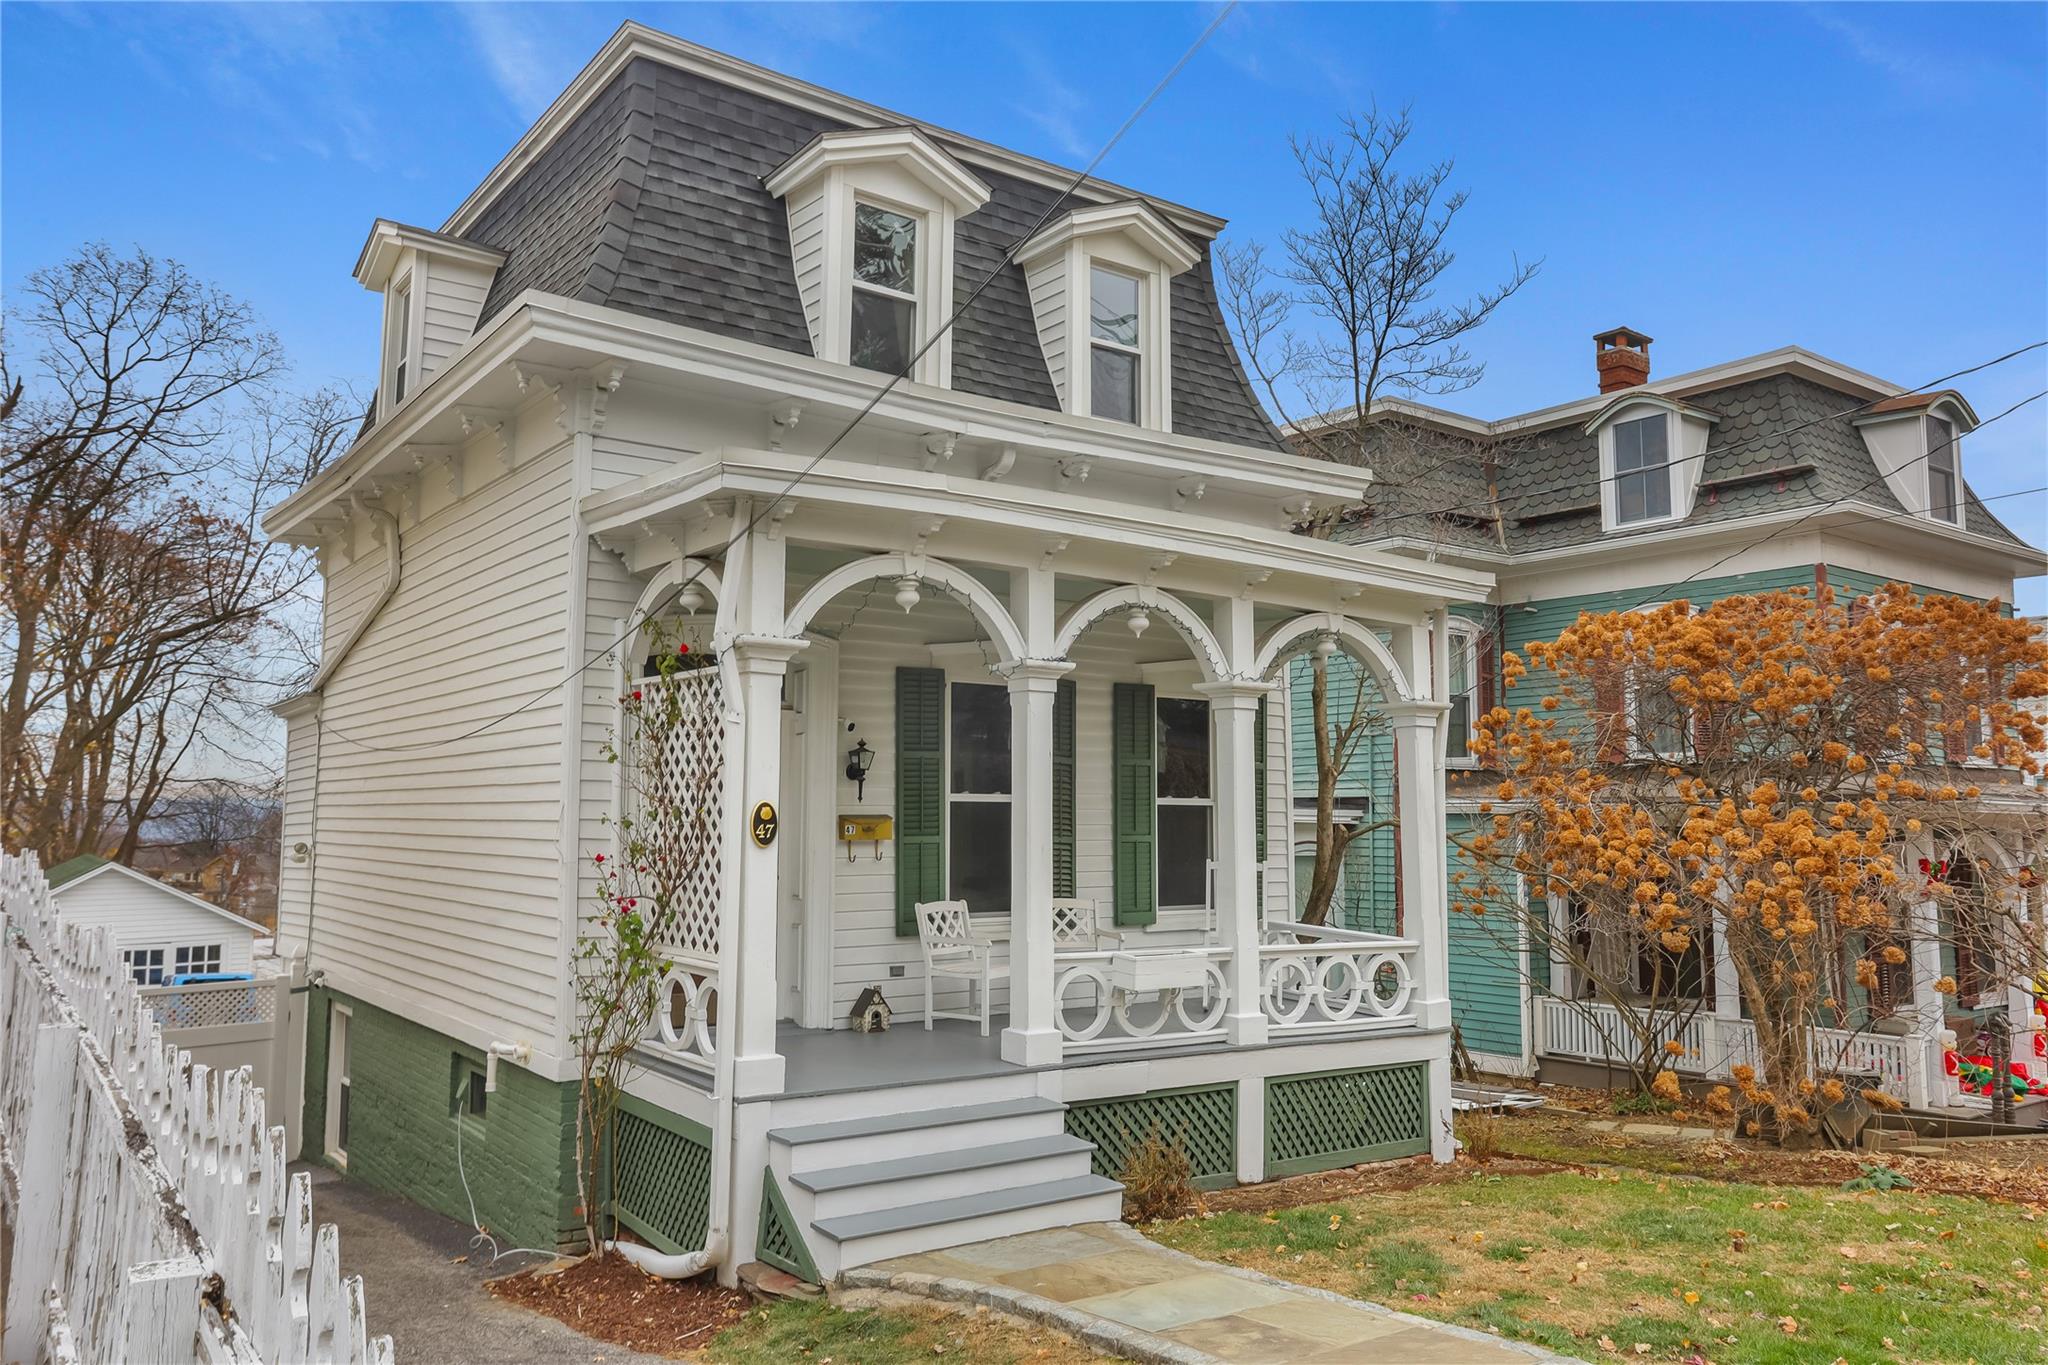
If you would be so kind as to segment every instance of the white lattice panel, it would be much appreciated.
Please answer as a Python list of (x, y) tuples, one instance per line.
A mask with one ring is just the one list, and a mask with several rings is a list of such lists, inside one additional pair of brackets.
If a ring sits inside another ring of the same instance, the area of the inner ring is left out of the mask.
[(654, 941), (673, 958), (714, 966), (719, 952), (720, 894), (723, 873), (719, 832), (724, 792), (724, 708), (721, 681), (716, 669), (705, 668), (643, 682), (643, 718), (630, 751), (639, 770), (632, 775), (634, 833), (644, 842), (646, 857), (640, 883), (653, 898)]

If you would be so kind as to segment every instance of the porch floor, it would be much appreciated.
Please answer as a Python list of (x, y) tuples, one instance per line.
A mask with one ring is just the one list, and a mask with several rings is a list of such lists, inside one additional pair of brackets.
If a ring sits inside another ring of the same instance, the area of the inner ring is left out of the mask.
[(978, 1024), (960, 1020), (937, 1020), (928, 1032), (920, 1021), (900, 1023), (880, 1034), (866, 1034), (847, 1029), (805, 1029), (786, 1022), (778, 1026), (777, 1047), (784, 1059), (784, 1095), (788, 1097), (845, 1092), (1016, 1073), (1026, 1070), (1001, 1059), (1001, 1034), (1007, 1017), (994, 1016), (988, 1037), (981, 1036)]

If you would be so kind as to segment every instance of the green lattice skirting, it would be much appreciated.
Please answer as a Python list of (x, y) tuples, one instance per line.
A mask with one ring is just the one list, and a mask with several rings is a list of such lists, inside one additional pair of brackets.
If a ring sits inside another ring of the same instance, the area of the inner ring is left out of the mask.
[(701, 1125), (626, 1095), (614, 1122), (615, 1163), (612, 1208), (615, 1220), (663, 1252), (674, 1254), (702, 1249), (708, 1223), (711, 1157), (709, 1131)]
[(821, 1277), (809, 1253), (800, 1228), (781, 1193), (772, 1171), (764, 1171), (764, 1184), (756, 1249), (757, 1259), (810, 1283), (822, 1283)]
[(1228, 1083), (1071, 1103), (1064, 1123), (1069, 1133), (1096, 1144), (1091, 1164), (1096, 1175), (1117, 1179), (1131, 1153), (1155, 1126), (1166, 1143), (1178, 1143), (1189, 1157), (1198, 1189), (1226, 1188), (1235, 1183), (1236, 1086)]
[(1272, 1078), (1266, 1088), (1266, 1169), (1268, 1176), (1284, 1176), (1419, 1154), (1429, 1150), (1429, 1112), (1426, 1062), (1393, 1066)]

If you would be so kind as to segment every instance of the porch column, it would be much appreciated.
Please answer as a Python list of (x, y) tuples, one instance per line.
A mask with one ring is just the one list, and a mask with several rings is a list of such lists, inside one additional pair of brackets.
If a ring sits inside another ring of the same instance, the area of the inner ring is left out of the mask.
[(1037, 1066), (1057, 1063), (1063, 1054), (1054, 998), (1053, 922), (1053, 802), (1052, 767), (1055, 700), (1058, 681), (1075, 666), (1062, 660), (1027, 660), (1012, 666), (1007, 675), (1011, 707), (1012, 910), (1009, 967), (1009, 1015), (1001, 1040), (1002, 1058), (1017, 1065)]
[(1741, 998), (1740, 985), (1728, 941), (1725, 918), (1717, 911), (1713, 917), (1711, 945), (1713, 956), (1713, 995), (1710, 1011), (1702, 1021), (1703, 1052), (1702, 1069), (1708, 1076), (1721, 1077), (1729, 1072), (1731, 1051), (1739, 1035), (1741, 1020)]
[[(1919, 1062), (1909, 1080), (1908, 1104), (1917, 1107), (1953, 1101), (1953, 1085), (1946, 1080), (1942, 1036), (1946, 1030), (1944, 998), (1933, 988), (1941, 973), (1939, 906), (1932, 898), (1922, 897), (1909, 907), (1914, 1021), (1914, 1054)], [(1918, 870), (1918, 859), (1933, 856), (1933, 843), (1924, 836), (1906, 841), (1900, 859), (1900, 875), (1907, 880), (1924, 877)]]
[(730, 647), (738, 675), (743, 757), (741, 764), (728, 766), (728, 780), (737, 782), (744, 828), (739, 843), (737, 922), (724, 927), (736, 935), (733, 979), (720, 981), (721, 1016), (732, 1021), (728, 1037), (733, 1051), (735, 1096), (777, 1095), (783, 1088), (784, 1063), (776, 1041), (777, 983), (778, 853), (772, 842), (764, 846), (754, 836), (754, 813), (764, 804), (780, 809), (782, 686), (790, 658), (807, 643), (799, 639), (747, 635), (736, 638)]
[(1448, 978), (1447, 826), (1442, 795), (1442, 774), (1437, 757), (1438, 731), (1449, 706), (1440, 702), (1393, 703), (1382, 708), (1394, 737), (1403, 935), (1418, 942), (1418, 1021), (1423, 1028), (1448, 1030), (1451, 1023)]
[(1257, 778), (1255, 743), (1257, 707), (1272, 688), (1267, 683), (1232, 680), (1197, 687), (1209, 699), (1214, 735), (1217, 916), (1223, 944), (1231, 952), (1226, 971), (1229, 998), (1224, 1018), (1228, 1041), (1237, 1046), (1265, 1043), (1269, 1029), (1260, 992), (1259, 955), (1261, 933), (1255, 785)]

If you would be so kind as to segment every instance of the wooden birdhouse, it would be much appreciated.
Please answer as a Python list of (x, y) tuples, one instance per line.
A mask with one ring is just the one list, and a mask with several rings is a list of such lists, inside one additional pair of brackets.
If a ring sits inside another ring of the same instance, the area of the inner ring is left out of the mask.
[(885, 1031), (889, 1027), (892, 1011), (878, 987), (869, 985), (857, 998), (850, 1017), (852, 1029), (865, 1033), (875, 1033)]

